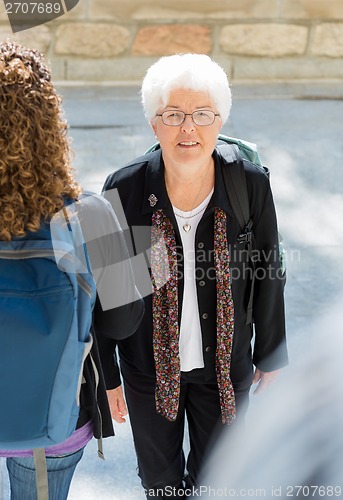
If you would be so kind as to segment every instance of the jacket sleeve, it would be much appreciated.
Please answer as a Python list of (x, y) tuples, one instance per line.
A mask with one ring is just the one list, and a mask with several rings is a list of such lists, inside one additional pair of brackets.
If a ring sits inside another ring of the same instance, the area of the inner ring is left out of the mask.
[(256, 367), (263, 371), (272, 371), (287, 365), (288, 359), (286, 343), (284, 297), (285, 276), (282, 271), (279, 253), (278, 232), (275, 208), (269, 180), (266, 176), (263, 181), (263, 186), (261, 190), (263, 197), (260, 204), (261, 208), (258, 213), (258, 219), (254, 221), (254, 228), (255, 248), (254, 252), (255, 272), (255, 282), (253, 312), (255, 335), (253, 355), (253, 361)]
[(107, 390), (116, 388), (121, 385), (120, 372), (117, 359), (116, 350), (117, 341), (113, 339), (101, 335), (97, 337), (97, 342), (100, 359), (106, 387)]

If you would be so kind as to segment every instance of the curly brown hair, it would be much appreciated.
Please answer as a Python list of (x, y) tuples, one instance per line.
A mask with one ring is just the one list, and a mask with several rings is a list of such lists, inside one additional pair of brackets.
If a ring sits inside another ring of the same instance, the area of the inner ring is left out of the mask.
[(45, 63), (41, 54), (37, 51), (12, 42), (0, 43), (0, 240), (9, 241), (14, 238), (25, 236), (28, 231), (37, 231), (44, 220), (48, 220), (63, 207), (63, 197), (76, 198), (81, 190), (73, 177), (73, 170), (70, 165), (70, 149), (67, 134), (67, 123), (61, 117), (61, 100), (51, 81), (51, 74)]

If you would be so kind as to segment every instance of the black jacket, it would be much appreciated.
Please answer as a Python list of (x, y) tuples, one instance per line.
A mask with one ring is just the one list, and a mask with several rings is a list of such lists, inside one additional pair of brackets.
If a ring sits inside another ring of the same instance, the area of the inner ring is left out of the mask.
[[(214, 192), (206, 210), (197, 228), (196, 237), (196, 283), (202, 335), (204, 362), (204, 381), (215, 381), (216, 323), (216, 288), (213, 253), (214, 241), (214, 207), (219, 207), (227, 213), (227, 235), (231, 258), (232, 287), (235, 315), (235, 328), (231, 366), (231, 379), (235, 388), (247, 388), (251, 382), (253, 364), (263, 371), (270, 371), (287, 365), (287, 352), (285, 342), (285, 323), (283, 294), (284, 280), (281, 276), (278, 249), (278, 236), (275, 210), (268, 177), (252, 163), (244, 161), (255, 241), (254, 261), (258, 274), (255, 283), (254, 306), (254, 328), (246, 323), (246, 313), (251, 281), (251, 270), (245, 249), (236, 241), (240, 231), (224, 187), (219, 153), (216, 149), (213, 154), (215, 162), (215, 181)], [(164, 178), (164, 165), (160, 149), (135, 160), (108, 177), (104, 185), (105, 197), (111, 198), (110, 191), (117, 188), (119, 193), (129, 228), (126, 232), (128, 241), (136, 255), (144, 251), (149, 255), (151, 218), (153, 211), (163, 208), (175, 228), (179, 270), (182, 277), (183, 259), (181, 241), (176, 220), (167, 193)], [(151, 294), (145, 296), (145, 315), (135, 334), (119, 343), (121, 363), (147, 374), (155, 374), (152, 341), (152, 305)], [(101, 339), (100, 351), (107, 387), (116, 387), (120, 382), (118, 368), (112, 358), (116, 343), (108, 339), (105, 345)], [(183, 282), (181, 277), (179, 281), (179, 304), (182, 304)], [(158, 200), (152, 207), (148, 199), (152, 193)], [(254, 332), (254, 346), (252, 352), (251, 343)]]

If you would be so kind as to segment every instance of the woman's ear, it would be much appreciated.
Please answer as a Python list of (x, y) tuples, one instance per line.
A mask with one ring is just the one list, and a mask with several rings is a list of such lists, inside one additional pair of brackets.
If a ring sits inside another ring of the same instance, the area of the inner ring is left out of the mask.
[(150, 120), (150, 124), (153, 130), (154, 134), (156, 138), (157, 139), (158, 139), (157, 132), (156, 122), (156, 118), (154, 118)]
[(152, 128), (156, 138), (157, 138), (157, 133), (156, 120), (157, 119), (153, 118), (150, 120), (150, 124)]

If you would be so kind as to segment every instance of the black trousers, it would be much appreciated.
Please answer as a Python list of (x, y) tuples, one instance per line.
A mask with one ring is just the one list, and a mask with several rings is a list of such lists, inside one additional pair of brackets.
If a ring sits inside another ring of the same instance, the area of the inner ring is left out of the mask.
[[(176, 421), (171, 422), (156, 412), (155, 401), (155, 378), (121, 365), (124, 381), (125, 394), (129, 412), (138, 464), (138, 473), (146, 493), (147, 498), (152, 497), (156, 499), (171, 498), (185, 498), (183, 492), (186, 469), (188, 474), (186, 481), (187, 486), (196, 486), (199, 473), (207, 454), (212, 447), (220, 432), (224, 427), (221, 423), (220, 408), (218, 387), (216, 383), (203, 383), (202, 370), (193, 370), (192, 372), (182, 373), (179, 409)], [(249, 389), (250, 388), (235, 392), (237, 413), (242, 416), (246, 409)], [(190, 450), (186, 461), (183, 449), (183, 443), (185, 422), (187, 416)]]

